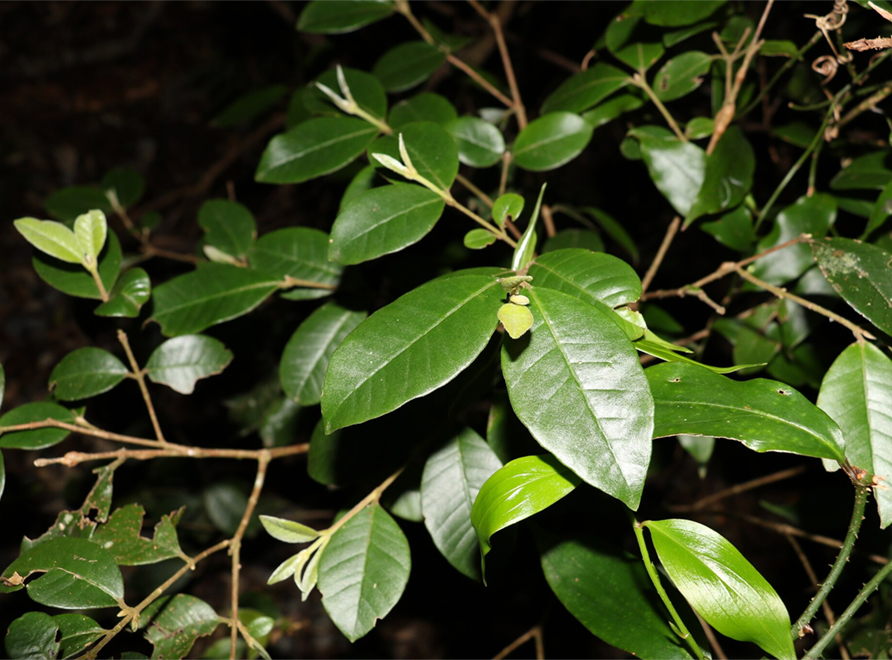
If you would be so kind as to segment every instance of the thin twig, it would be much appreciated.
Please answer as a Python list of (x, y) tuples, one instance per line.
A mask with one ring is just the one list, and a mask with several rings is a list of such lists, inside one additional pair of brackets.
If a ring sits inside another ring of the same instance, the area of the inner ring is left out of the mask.
[(674, 118), (647, 82), (645, 77), (642, 73), (638, 72), (633, 74), (630, 78), (631, 82), (643, 90), (654, 104), (662, 115), (678, 139), (682, 142), (688, 142), (687, 138)]
[(536, 624), (509, 644), (493, 657), (493, 660), (502, 660), (515, 650), (531, 639), (535, 639), (536, 649), (536, 656), (537, 660), (544, 660), (544, 652), (542, 638), (542, 628), (541, 624)]
[(711, 627), (695, 610), (692, 610), (697, 618), (709, 643), (715, 654), (720, 660), (728, 660), (727, 656), (723, 650)]
[(88, 453), (71, 451), (60, 457), (35, 459), (34, 466), (41, 467), (57, 464), (73, 467), (81, 463), (109, 459), (149, 460), (157, 458), (189, 458), (198, 459), (219, 458), (253, 460), (258, 460), (261, 454), (266, 453), (272, 459), (309, 452), (309, 444), (306, 443), (268, 449), (253, 450), (241, 449), (190, 447), (168, 443), (165, 449), (143, 450), (120, 449), (115, 451)]
[(541, 213), (547, 237), (550, 238), (555, 236), (556, 232), (551, 208), (547, 205), (542, 205), (541, 209)]
[(492, 208), (494, 204), (493, 200), (470, 180), (460, 174), (456, 174), (456, 180), (482, 201), (489, 207)]
[(698, 511), (723, 499), (766, 485), (798, 476), (807, 471), (808, 466), (803, 465), (787, 469), (768, 475), (735, 485), (731, 487), (700, 499), (689, 506), (682, 507), (678, 507), (677, 510)]
[(117, 329), (117, 337), (123, 348), (130, 364), (132, 372), (138, 384), (156, 435), (157, 440), (162, 444), (166, 444), (166, 442), (157, 417), (145, 380), (145, 371), (139, 367), (131, 348), (126, 334), (123, 330)]
[(509, 168), (513, 157), (511, 151), (505, 151), (502, 156), (502, 167), (499, 188), (499, 196), (505, 194), (507, 183)]
[(672, 221), (667, 229), (666, 233), (655, 257), (642, 280), (642, 294), (646, 292), (661, 264), (673, 240), (679, 229), (681, 222), (681, 218), (677, 215)]
[(523, 130), (527, 125), (527, 116), (521, 97), (510, 56), (502, 29), (500, 17), (496, 13), (488, 12), (475, 0), (467, 0), (488, 21), (493, 31), (501, 58), (512, 98), (514, 110), (517, 116), (519, 129)]
[(150, 447), (166, 447), (172, 450), (176, 448), (185, 451), (188, 447), (171, 443), (162, 443), (157, 440), (152, 440), (105, 431), (94, 427), (88, 427), (78, 424), (72, 424), (53, 419), (0, 427), (0, 435), (13, 432), (31, 430), (43, 428), (58, 428), (81, 434), (124, 443)]

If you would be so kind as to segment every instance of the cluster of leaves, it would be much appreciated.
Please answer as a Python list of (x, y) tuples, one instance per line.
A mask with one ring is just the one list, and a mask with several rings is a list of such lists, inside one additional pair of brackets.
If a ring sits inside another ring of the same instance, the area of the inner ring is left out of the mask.
[[(22, 590), (40, 605), (65, 609), (116, 608), (124, 623), (107, 630), (84, 615), (29, 613), (12, 623), (5, 641), (11, 656), (93, 657), (128, 623), (154, 645), (154, 657), (181, 657), (224, 622), (241, 633), (250, 654), (262, 654), (274, 620), (251, 609), (226, 620), (193, 595), (161, 596), (173, 581), (136, 606), (126, 604), (120, 567), (180, 558), (186, 572), (210, 552), (229, 546), (237, 579), (238, 544), (252, 516), (268, 461), (278, 457), (267, 449), (230, 452), (168, 444), (157, 422), (145, 380), (190, 394), (198, 380), (223, 372), (233, 355), (219, 340), (200, 332), (250, 313), (275, 293), (288, 302), (335, 296), (309, 313), (287, 342), (279, 363), (280, 418), (311, 407), (319, 419), (309, 444), (308, 474), (325, 485), (352, 485), (373, 474), (381, 483), (323, 530), (274, 516), (260, 516), (267, 533), (281, 542), (306, 545), (271, 573), (270, 584), (292, 578), (305, 600), (317, 586), (333, 623), (351, 642), (363, 637), (397, 605), (411, 576), (411, 547), (396, 518), (424, 523), (436, 548), (458, 572), (483, 581), (487, 556), (510, 551), (503, 531), (547, 509), (577, 489), (595, 488), (635, 512), (643, 502), (655, 438), (734, 439), (755, 452), (785, 452), (842, 467), (855, 486), (858, 526), (868, 490), (890, 474), (892, 365), (884, 339), (892, 333), (892, 286), (889, 236), (875, 237), (891, 214), (892, 180), (887, 148), (857, 157), (817, 193), (813, 169), (807, 193), (779, 211), (772, 207), (803, 163), (839, 136), (842, 112), (877, 59), (817, 108), (822, 124), (806, 136), (790, 125), (776, 133), (804, 150), (794, 170), (761, 206), (753, 193), (757, 155), (739, 122), (770, 89), (742, 83), (754, 57), (785, 57), (773, 84), (814, 45), (760, 40), (762, 27), (720, 0), (688, 3), (635, 0), (594, 44), (603, 57), (555, 87), (530, 123), (509, 68), (509, 100), (499, 79), (471, 70), (476, 83), (508, 101), (508, 109), (461, 117), (448, 98), (424, 91), (391, 105), (387, 95), (412, 90), (454, 57), (464, 40), (416, 19), (407, 1), (354, 0), (349, 8), (319, 0), (305, 6), (297, 28), (315, 33), (347, 33), (397, 13), (407, 17), (423, 39), (396, 45), (367, 71), (337, 66), (291, 96), (285, 132), (272, 138), (258, 162), (257, 182), (300, 185), (366, 158), (346, 187), (329, 233), (296, 226), (259, 235), (252, 212), (232, 200), (207, 200), (197, 217), (204, 236), (196, 269), (153, 287), (144, 269), (124, 266), (121, 247), (104, 214), (116, 213), (144, 246), (153, 228), (150, 216), (137, 228), (126, 215), (144, 188), (135, 172), (115, 171), (98, 188), (66, 188), (46, 202), (57, 222), (22, 218), (15, 225), (35, 250), (34, 266), (43, 281), (69, 295), (100, 300), (97, 315), (137, 319), (147, 301), (165, 339), (140, 368), (119, 330), (129, 366), (109, 351), (87, 346), (64, 357), (50, 376), (51, 400), (23, 405), (0, 417), (0, 448), (45, 450), (73, 433), (104, 433), (85, 420), (85, 409), (59, 405), (95, 397), (131, 377), (139, 383), (158, 437), (140, 443), (165, 456), (217, 455), (258, 460), (258, 480), (230, 539), (191, 558), (180, 548), (176, 528), (182, 510), (161, 518), (150, 541), (140, 535), (145, 510), (135, 503), (111, 511), (112, 476), (127, 452), (102, 469), (81, 510), (63, 512), (45, 535), (22, 543), (21, 555), (0, 574), (0, 592)], [(695, 520), (634, 520), (640, 560), (613, 544), (617, 529), (591, 540), (581, 526), (553, 539), (537, 529), (543, 574), (560, 602), (596, 636), (639, 657), (707, 657), (696, 614), (721, 634), (780, 658), (796, 657), (793, 640), (813, 616), (819, 602), (792, 627), (787, 607), (767, 580), (725, 537)], [(597, 128), (622, 117), (632, 125), (618, 149), (650, 179), (683, 229), (695, 226), (741, 257), (685, 287), (648, 293), (632, 264), (605, 252), (605, 235), (635, 263), (639, 257), (629, 221), (619, 222), (600, 209), (550, 202), (544, 185), (528, 215), (524, 172), (549, 172), (573, 162), (588, 146)], [(344, 271), (416, 245), (444, 218), (478, 224), (464, 235), (465, 263), (374, 309), (356, 309)], [(717, 310), (708, 327), (733, 345), (733, 366), (709, 367), (669, 336), (678, 323), (648, 300), (695, 294)], [(279, 85), (245, 96), (216, 117), (217, 126), (234, 126), (268, 111), (288, 90)], [(813, 332), (829, 319), (845, 325), (856, 338), (825, 371), (816, 355)], [(710, 78), (712, 118), (692, 117), (681, 126), (664, 105), (694, 93)], [(759, 289), (774, 295), (734, 318), (721, 316), (734, 300)], [(732, 274), (738, 279), (721, 306), (710, 301), (702, 286)], [(500, 165), (504, 174), (488, 195), (470, 180), (470, 172)], [(857, 239), (842, 237), (835, 223), (840, 212), (867, 220)], [(883, 529), (892, 522), (892, 491), (874, 487)], [(842, 300), (873, 327), (866, 330), (826, 306)], [(678, 48), (711, 32), (717, 53)], [(559, 210), (584, 227), (555, 232), (551, 215)], [(643, 531), (677, 593), (665, 590)], [(852, 527), (836, 564), (842, 569), (859, 527)], [(711, 445), (695, 440), (687, 445), (706, 463)], [(485, 430), (470, 411), (482, 404), (490, 411)], [(815, 658), (838, 630), (832, 629), (807, 654)], [(473, 3), (501, 35), (498, 16)], [(795, 388), (819, 389), (817, 404)], [(743, 377), (765, 370), (772, 379)], [(375, 437), (391, 439), (383, 453)], [(654, 111), (669, 127), (653, 124)]]

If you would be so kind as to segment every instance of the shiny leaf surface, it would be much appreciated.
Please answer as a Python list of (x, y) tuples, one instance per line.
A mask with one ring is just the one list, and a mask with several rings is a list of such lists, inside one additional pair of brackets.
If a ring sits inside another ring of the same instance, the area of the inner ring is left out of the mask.
[(191, 394), (198, 380), (221, 373), (232, 360), (232, 353), (217, 339), (204, 335), (182, 335), (166, 341), (154, 350), (145, 366), (145, 373), (152, 382), (166, 385), (182, 394)]

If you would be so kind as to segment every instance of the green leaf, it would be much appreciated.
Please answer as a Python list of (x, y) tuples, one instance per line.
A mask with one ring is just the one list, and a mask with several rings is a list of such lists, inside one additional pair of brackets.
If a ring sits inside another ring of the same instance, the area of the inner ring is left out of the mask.
[(612, 99), (607, 100), (594, 108), (583, 112), (581, 116), (595, 128), (602, 126), (623, 114), (637, 109), (644, 105), (644, 101), (637, 96), (630, 94), (623, 94)]
[(59, 656), (60, 642), (56, 640), (58, 626), (53, 617), (41, 612), (28, 612), (10, 623), (5, 639), (6, 657), (33, 660), (54, 660)]
[(492, 210), (492, 217), (495, 223), (501, 228), (503, 228), (507, 219), (514, 221), (519, 217), (524, 207), (525, 202), (523, 197), (514, 193), (507, 193), (498, 197), (495, 201)]
[(663, 43), (668, 49), (700, 33), (716, 28), (719, 24), (715, 21), (707, 21), (675, 30), (664, 32), (662, 39)]
[(576, 158), (587, 146), (593, 134), (594, 127), (577, 114), (562, 111), (545, 114), (533, 121), (520, 132), (513, 146), (514, 162), (521, 168), (534, 171), (544, 171), (554, 169)]
[(679, 141), (669, 130), (658, 127), (642, 127), (631, 130), (628, 135), (638, 139), (642, 156), (653, 183), (680, 215), (687, 215), (693, 204), (704, 182), (707, 158), (703, 149), (692, 143)]
[(869, 189), (884, 190), (892, 178), (892, 168), (890, 168), (889, 150), (875, 152), (856, 158), (831, 180), (830, 186), (831, 190), (856, 190)]
[(471, 510), (479, 491), (488, 478), (501, 467), (501, 462), (486, 442), (470, 428), (465, 429), (427, 459), (424, 469), (421, 486), (421, 498), (425, 524), (438, 550), (458, 571), (473, 579), (480, 579), (480, 568), (477, 537), (471, 522)]
[(593, 634), (609, 644), (640, 658), (685, 659), (692, 658), (686, 646), (670, 628), (664, 607), (652, 590), (648, 588), (649, 578), (640, 559), (617, 548), (608, 547), (603, 540), (585, 537), (574, 537), (556, 543), (543, 552), (541, 558), (543, 571), (550, 587), (565, 608)]
[(713, 58), (705, 53), (698, 51), (688, 51), (666, 62), (657, 73), (653, 82), (653, 89), (657, 97), (662, 101), (671, 101), (682, 97), (694, 91), (701, 85), (703, 78), (709, 71), (712, 64)]
[(418, 40), (402, 43), (386, 52), (377, 61), (372, 69), (372, 74), (380, 80), (386, 90), (391, 93), (404, 91), (417, 85), (429, 78), (445, 60), (446, 56), (439, 48), (424, 41)]
[(100, 316), (109, 317), (117, 317), (136, 318), (143, 304), (151, 297), (151, 283), (148, 274), (141, 268), (131, 268), (120, 277), (113, 288), (109, 293), (109, 300), (95, 308), (94, 313)]
[(607, 49), (618, 59), (642, 74), (664, 55), (665, 49), (661, 42), (659, 33), (653, 30), (649, 30), (641, 21), (641, 15), (637, 7), (633, 6), (621, 14), (609, 24), (605, 34)]
[(852, 308), (880, 329), (888, 334), (892, 334), (892, 277), (888, 273), (888, 266), (892, 254), (875, 246), (848, 239), (834, 238), (820, 241), (812, 241), (811, 246), (816, 260), (827, 280)]
[(338, 211), (339, 214), (348, 204), (363, 193), (375, 187), (377, 173), (376, 168), (372, 165), (367, 165), (360, 170), (351, 180), (344, 192), (341, 198)]
[[(82, 266), (63, 262), (38, 252), (34, 256), (32, 263), (39, 277), (49, 285), (64, 293), (77, 297), (93, 299), (102, 299), (93, 277)], [(120, 243), (115, 233), (108, 233), (106, 244), (99, 256), (99, 273), (105, 289), (109, 291), (113, 289), (119, 274), (122, 256)]]
[[(892, 477), (892, 423), (889, 416), (889, 410), (892, 403), (892, 361), (877, 347), (866, 342), (852, 344), (841, 353), (824, 376), (817, 403), (840, 427), (846, 440), (845, 455), (853, 466), (867, 471), (868, 476)], [(888, 527), (892, 521), (892, 492), (883, 488), (875, 488), (874, 492), (877, 502), (882, 528)]]
[(74, 224), (74, 233), (82, 254), (82, 258), (86, 265), (95, 265), (98, 256), (105, 244), (107, 235), (107, 221), (104, 213), (99, 210), (92, 210), (85, 214), (78, 216)]
[(458, 118), (458, 114), (452, 103), (442, 96), (434, 93), (424, 92), (399, 102), (391, 109), (388, 119), (388, 123), (393, 130), (397, 131), (407, 124), (420, 121), (426, 121), (436, 123), (443, 126)]
[(501, 132), (492, 124), (481, 119), (473, 117), (462, 117), (445, 125), (445, 129), (451, 134), (457, 143), (459, 159), (463, 164), (479, 168), (488, 167), (500, 162), (505, 149), (505, 142)]
[(205, 242), (226, 254), (238, 258), (244, 257), (256, 237), (256, 226), (254, 218), (250, 211), (241, 204), (222, 199), (208, 200), (201, 207), (198, 214), (198, 223), (206, 233)]
[(505, 342), (502, 355), (502, 368), (514, 411), (539, 443), (591, 485), (621, 500), (634, 510), (638, 506), (650, 457), (653, 422), (653, 401), (635, 349), (607, 311), (559, 291), (538, 286), (528, 291), (535, 321), (528, 340)]
[(288, 86), (277, 84), (244, 94), (231, 103), (211, 120), (211, 125), (218, 128), (233, 127), (251, 120), (262, 114), (271, 108), (288, 93)]
[(339, 283), (342, 270), (342, 266), (328, 261), (329, 236), (323, 232), (315, 229), (300, 227), (290, 227), (262, 235), (248, 250), (248, 258), (252, 268), (268, 273), (279, 278), (290, 277), (327, 286), (327, 288), (302, 288), (292, 289), (283, 293), (282, 297), (293, 300), (318, 298), (330, 295)]
[(632, 258), (633, 263), (637, 264), (639, 260), (639, 254), (638, 249), (633, 239), (617, 220), (607, 213), (602, 210), (595, 207), (585, 207), (584, 211), (592, 217), (601, 230), (622, 247)]
[(772, 57), (783, 57), (792, 58), (797, 56), (799, 48), (791, 41), (785, 40), (766, 40), (759, 49), (759, 54), (763, 56)]
[(479, 228), (470, 230), (464, 237), (463, 242), (465, 247), (475, 250), (480, 250), (492, 244), (496, 241), (496, 236), (486, 229)]
[(597, 62), (585, 71), (573, 75), (548, 96), (542, 106), (541, 111), (542, 115), (553, 112), (560, 111), (575, 113), (580, 113), (598, 104), (612, 94), (626, 86), (630, 81), (630, 76), (620, 69), (602, 62)]
[(740, 128), (736, 125), (728, 128), (712, 154), (706, 158), (704, 179), (697, 196), (685, 217), (683, 228), (687, 227), (695, 220), (705, 214), (710, 214), (733, 208), (741, 203), (751, 187), (755, 168), (755, 158), (753, 150)]
[[(119, 204), (125, 208), (135, 205), (143, 196), (145, 189), (145, 180), (139, 172), (131, 168), (125, 167), (118, 167), (111, 170), (104, 175), (100, 184), (103, 191), (114, 191)], [(102, 205), (90, 207), (102, 209), (107, 212), (106, 206), (108, 202)]]
[(1, 451), (0, 453), (0, 498), (2, 498), (2, 495), (5, 488), (6, 476), (5, 466), (5, 462)]
[(43, 605), (65, 609), (85, 609), (97, 607), (116, 607), (122, 603), (124, 589), (122, 576), (111, 554), (91, 540), (68, 537), (61, 537), (48, 540), (27, 550), (0, 575), (0, 593), (8, 593), (21, 589), (26, 578), (38, 573), (42, 575), (27, 582), (28, 593), (32, 600)]
[(175, 557), (182, 556), (174, 521), (178, 518), (178, 513), (163, 516), (160, 522), (155, 526), (153, 538), (149, 539), (140, 535), (145, 513), (144, 508), (138, 504), (130, 504), (116, 510), (105, 524), (99, 526), (91, 537), (92, 541), (111, 553), (117, 564), (130, 566), (152, 564)]
[(164, 342), (154, 350), (144, 368), (147, 377), (153, 382), (166, 385), (182, 394), (191, 394), (198, 380), (222, 373), (232, 360), (232, 353), (217, 339), (204, 335), (195, 334), (179, 336)]
[(654, 438), (683, 434), (727, 438), (739, 441), (756, 452), (779, 451), (840, 461), (845, 461), (845, 442), (839, 428), (831, 418), (790, 386), (772, 380), (758, 379), (743, 382), (735, 381), (698, 366), (675, 362), (669, 362), (646, 369), (646, 375), (656, 404)]
[(503, 292), (495, 276), (499, 271), (491, 269), (484, 271), (459, 271), (424, 284), (373, 314), (359, 325), (341, 344), (331, 357), (322, 397), (322, 411), (327, 433), (381, 416), (398, 408), (409, 401), (433, 391), (451, 380), (469, 365), (483, 351), (496, 327), (496, 314)]
[(52, 617), (60, 632), (60, 657), (67, 658), (80, 653), (107, 631), (97, 624), (92, 618), (79, 614), (69, 613)]
[(373, 628), (377, 620), (386, 616), (401, 597), (407, 583), (411, 567), (409, 545), (400, 527), (380, 505), (375, 504), (362, 510), (334, 533), (320, 560), (319, 569), (319, 588), (323, 595), (322, 603), (334, 624), (352, 642), (364, 636)]
[(640, 351), (669, 362), (679, 362), (705, 368), (716, 374), (726, 374), (753, 367), (762, 366), (762, 363), (756, 364), (739, 364), (723, 368), (702, 364), (684, 355), (679, 354), (680, 346), (668, 344), (666, 342), (653, 340), (654, 334), (646, 330), (643, 338), (634, 342), (635, 348)]
[(85, 347), (71, 352), (59, 362), (50, 375), (49, 386), (58, 400), (69, 401), (83, 399), (97, 395), (110, 390), (122, 381), (129, 373), (128, 368), (115, 356), (107, 351), (94, 347)]
[(689, 139), (696, 140), (711, 136), (714, 131), (715, 123), (714, 119), (709, 117), (693, 117), (685, 126), (685, 136)]
[(538, 287), (545, 287), (564, 292), (590, 302), (598, 302), (610, 307), (616, 307), (637, 301), (641, 295), (641, 282), (634, 270), (625, 262), (611, 255), (582, 249), (565, 249), (540, 255), (530, 267), (528, 274), (534, 277), (534, 284)]
[(605, 248), (603, 241), (597, 231), (576, 229), (566, 229), (557, 232), (555, 235), (548, 239), (542, 249), (542, 253), (552, 252), (560, 250), (577, 248), (595, 252), (603, 252)]
[(179, 594), (172, 597), (165, 597), (160, 612), (153, 620), (145, 634), (145, 639), (154, 645), (152, 659), (171, 658), (183, 658), (187, 656), (197, 638), (209, 635), (216, 629), (220, 621), (215, 611), (205, 602), (191, 595)]
[(868, 237), (872, 232), (881, 227), (892, 212), (892, 178), (889, 183), (880, 194), (870, 213), (866, 227), (861, 237), (862, 239)]
[(743, 206), (740, 206), (715, 221), (703, 223), (700, 229), (716, 238), (719, 243), (736, 251), (743, 252), (750, 250), (755, 239), (755, 233), (753, 225), (751, 212)]
[(365, 262), (400, 250), (421, 240), (433, 227), (439, 219), (445, 207), (445, 202), (439, 194), (419, 185), (396, 183), (367, 191), (348, 204), (335, 220), (332, 230), (328, 252), (330, 260), (347, 265)]
[(300, 405), (307, 406), (318, 404), (321, 399), (323, 382), (332, 354), (350, 332), (366, 318), (366, 312), (353, 311), (330, 301), (316, 310), (300, 325), (290, 338), (283, 352), (279, 367), (279, 377), (285, 394)]
[(351, 0), (347, 2), (335, 4), (327, 0), (315, 0), (306, 5), (298, 21), (297, 29), (304, 32), (336, 34), (350, 32), (387, 17), (394, 11), (394, 3), (384, 0)]
[(651, 531), (651, 537), (661, 562), (674, 584), (698, 613), (720, 633), (739, 641), (753, 642), (775, 657), (790, 660), (796, 657), (790, 633), (790, 619), (784, 604), (772, 587), (729, 541), (704, 525), (691, 521), (674, 519), (642, 523)]
[[(344, 78), (357, 105), (372, 116), (383, 120), (387, 113), (387, 97), (384, 88), (376, 77), (367, 72), (347, 67), (341, 67)], [(334, 112), (334, 116), (342, 116), (340, 110), (336, 109), (330, 98), (314, 85), (307, 88), (304, 98), (304, 104), (310, 111), (321, 114), (330, 114)], [(330, 69), (318, 77), (316, 81), (343, 97), (343, 93), (338, 78), (337, 69)]]
[(668, 3), (660, 1), (648, 0), (643, 1), (639, 0), (633, 6), (639, 8), (643, 13), (644, 20), (652, 25), (668, 27), (677, 27), (691, 25), (710, 16), (721, 6), (725, 4), (724, 0), (701, 0), (694, 2), (676, 2)]
[(49, 214), (62, 222), (73, 223), (78, 216), (95, 208), (107, 213), (113, 212), (111, 205), (103, 191), (93, 187), (73, 186), (54, 191), (46, 200), (44, 207)]
[[(399, 134), (402, 134), (405, 145), (413, 165), (420, 175), (444, 190), (449, 190), (455, 180), (459, 167), (459, 153), (454, 139), (446, 129), (432, 122), (415, 122), (401, 127)], [(369, 149), (369, 154), (382, 153), (397, 159), (401, 159), (397, 134), (383, 137), (376, 141)], [(391, 171), (384, 169), (387, 178), (398, 178)]]
[(231, 535), (235, 533), (238, 528), (249, 501), (239, 486), (229, 483), (217, 483), (203, 490), (202, 500), (206, 513), (215, 527), (222, 532)]
[(527, 456), (513, 460), (499, 469), (484, 482), (474, 501), (471, 513), (471, 522), (476, 532), (483, 559), (491, 549), (491, 538), (495, 533), (530, 517), (549, 507), (574, 490), (582, 482), (576, 474), (550, 454), (538, 456)]
[[(43, 402), (33, 402), (16, 407), (0, 417), (0, 427), (14, 426), (51, 419), (70, 424), (75, 424), (75, 416), (74, 412), (55, 403)], [(70, 431), (62, 429), (48, 427), (25, 431), (7, 432), (0, 435), (0, 447), (7, 448), (30, 449), (42, 449), (56, 445), (67, 437)]]
[(512, 257), (511, 266), (511, 270), (517, 272), (527, 267), (535, 255), (535, 251), (537, 243), (537, 236), (535, 229), (547, 183), (543, 183), (535, 206), (527, 227), (516, 246)]
[(272, 138), (262, 156), (255, 175), (255, 181), (278, 184), (300, 183), (339, 170), (363, 153), (378, 133), (378, 128), (363, 120), (345, 117), (320, 117), (305, 121), (286, 132)]
[(24, 238), (33, 246), (42, 252), (67, 263), (84, 265), (84, 251), (73, 231), (63, 224), (53, 221), (43, 221), (32, 218), (22, 218), (14, 221), (15, 227)]
[(320, 536), (319, 532), (305, 525), (289, 520), (266, 515), (261, 515), (260, 520), (264, 528), (271, 536), (280, 541), (288, 543), (305, 543), (310, 542), (316, 539)]
[(209, 263), (194, 271), (175, 278), (155, 288), (153, 320), (157, 321), (166, 337), (197, 333), (211, 326), (237, 317), (247, 313), (256, 307), (278, 288), (280, 281), (268, 274), (224, 264)]

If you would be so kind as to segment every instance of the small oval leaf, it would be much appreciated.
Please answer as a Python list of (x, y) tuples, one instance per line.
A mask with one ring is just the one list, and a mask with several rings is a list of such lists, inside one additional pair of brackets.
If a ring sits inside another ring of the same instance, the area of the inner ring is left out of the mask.
[(513, 146), (514, 162), (521, 168), (534, 171), (545, 171), (557, 168), (576, 158), (587, 146), (593, 134), (593, 127), (580, 116), (569, 112), (560, 111), (546, 114), (531, 122), (518, 136)]
[(182, 394), (192, 394), (197, 380), (220, 374), (232, 360), (232, 353), (217, 339), (204, 335), (183, 335), (166, 341), (153, 351), (145, 367), (145, 373), (152, 382), (166, 385)]
[(69, 401), (82, 399), (94, 396), (110, 390), (122, 381), (129, 372), (128, 368), (115, 356), (107, 351), (94, 347), (85, 347), (74, 351), (65, 356), (56, 366), (50, 376), (49, 385), (58, 400)]

